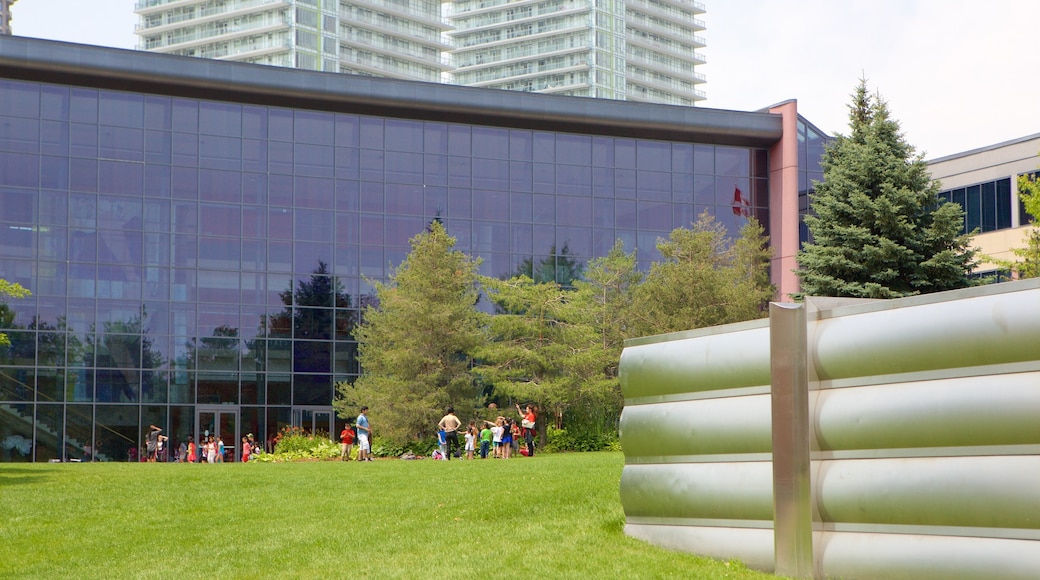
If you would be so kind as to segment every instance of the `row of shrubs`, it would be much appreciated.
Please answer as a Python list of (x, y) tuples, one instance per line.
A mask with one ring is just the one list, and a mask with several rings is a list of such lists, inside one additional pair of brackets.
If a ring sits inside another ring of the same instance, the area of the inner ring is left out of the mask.
[[(298, 427), (285, 427), (278, 433), (274, 453), (254, 455), (250, 461), (265, 462), (323, 460), (339, 459), (341, 455), (340, 443), (332, 440), (326, 432), (309, 433)], [(588, 432), (570, 433), (565, 429), (558, 429), (550, 425), (547, 429), (547, 444), (539, 451), (543, 452), (594, 451), (611, 450), (620, 451), (621, 448), (616, 433), (598, 433)], [(410, 451), (419, 457), (428, 456), (438, 447), (436, 437), (431, 437), (403, 446), (378, 438), (372, 444), (372, 455), (376, 457), (398, 457)]]

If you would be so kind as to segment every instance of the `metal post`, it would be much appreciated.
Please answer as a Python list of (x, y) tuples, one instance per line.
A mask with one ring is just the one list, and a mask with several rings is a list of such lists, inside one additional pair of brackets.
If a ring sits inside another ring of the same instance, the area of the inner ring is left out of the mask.
[(771, 382), (775, 574), (795, 578), (813, 578), (812, 514), (810, 466), (810, 434), (807, 359), (807, 323), (806, 310), (804, 304), (770, 303)]

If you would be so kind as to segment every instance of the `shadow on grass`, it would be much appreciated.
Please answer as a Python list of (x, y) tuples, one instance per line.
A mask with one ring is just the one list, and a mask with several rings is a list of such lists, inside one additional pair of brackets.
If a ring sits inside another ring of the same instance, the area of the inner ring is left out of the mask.
[(54, 470), (45, 470), (35, 469), (30, 473), (17, 468), (5, 467), (0, 467), (0, 487), (5, 487), (14, 485), (38, 483), (48, 479), (49, 474)]

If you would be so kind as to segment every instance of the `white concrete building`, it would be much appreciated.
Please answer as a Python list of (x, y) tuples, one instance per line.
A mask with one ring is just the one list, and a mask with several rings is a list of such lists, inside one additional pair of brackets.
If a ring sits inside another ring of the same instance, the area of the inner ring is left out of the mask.
[(697, 16), (705, 12), (703, 4), (688, 0), (138, 0), (135, 12), (141, 17), (136, 32), (143, 50), (290, 67), (515, 90), (688, 105), (706, 98), (698, 87), (705, 79), (695, 68), (705, 62), (698, 50), (706, 45), (698, 33), (706, 28)]
[(448, 67), (442, 55), (450, 48), (442, 42), (442, 33), (447, 27), (441, 19), (441, 0), (138, 0), (134, 11), (141, 17), (136, 32), (140, 39), (139, 48), (156, 52), (316, 70), (440, 82)]
[(706, 61), (696, 50), (705, 46), (704, 40), (696, 34), (706, 28), (697, 15), (705, 13), (703, 4), (686, 0), (457, 0), (448, 5), (445, 16), (453, 30), (448, 33), (453, 45), (454, 82), (462, 85), (686, 105), (691, 105), (706, 97), (696, 86), (705, 80), (694, 68)]

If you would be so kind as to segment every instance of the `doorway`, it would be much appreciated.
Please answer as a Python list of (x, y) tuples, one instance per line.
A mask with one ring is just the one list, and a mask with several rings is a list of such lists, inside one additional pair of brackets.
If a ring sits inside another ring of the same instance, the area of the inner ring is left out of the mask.
[(239, 425), (239, 406), (218, 405), (214, 406), (199, 405), (196, 410), (195, 434), (197, 438), (209, 435), (224, 442), (224, 462), (238, 461), (238, 446), (240, 438)]

